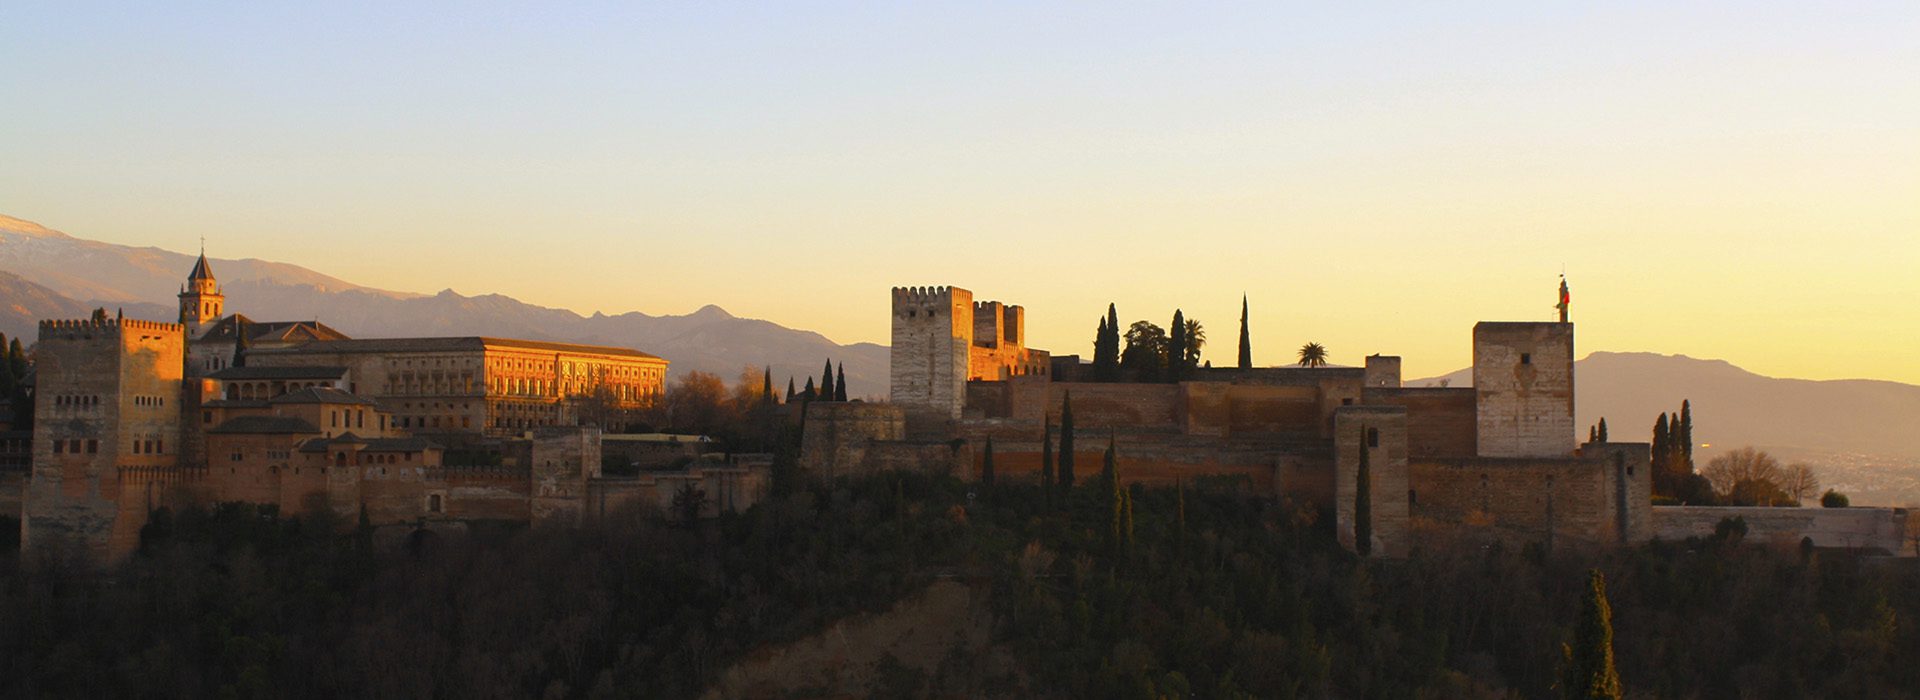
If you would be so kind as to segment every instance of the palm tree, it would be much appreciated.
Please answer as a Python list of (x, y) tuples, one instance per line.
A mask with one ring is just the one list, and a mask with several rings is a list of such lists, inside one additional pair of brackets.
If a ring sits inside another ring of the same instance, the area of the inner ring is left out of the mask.
[(1325, 347), (1315, 342), (1309, 342), (1299, 350), (1299, 365), (1303, 367), (1320, 367), (1326, 365), (1327, 351)]
[(1190, 367), (1198, 365), (1202, 349), (1206, 343), (1206, 335), (1203, 327), (1198, 321), (1188, 317), (1184, 322), (1187, 357), (1183, 358)]

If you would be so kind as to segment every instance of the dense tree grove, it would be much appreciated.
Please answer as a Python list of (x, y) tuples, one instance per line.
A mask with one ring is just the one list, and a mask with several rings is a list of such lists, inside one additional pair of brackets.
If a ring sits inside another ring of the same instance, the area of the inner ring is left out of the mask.
[[(1196, 370), (1203, 366), (1202, 353), (1206, 344), (1206, 330), (1198, 320), (1187, 318), (1181, 310), (1176, 309), (1171, 324), (1165, 328), (1146, 320), (1135, 321), (1122, 332), (1115, 307), (1110, 303), (1106, 317), (1100, 320), (1096, 332), (1090, 378), (1093, 382), (1178, 382), (1193, 378)], [(1243, 352), (1250, 352), (1242, 337)]]
[(969, 676), (980, 650), (957, 645), (939, 674), (897, 669), (888, 688), (905, 693), (1022, 697), (1543, 697), (1575, 694), (1565, 679), (1595, 677), (1594, 569), (1604, 575), (1613, 672), (1627, 695), (1654, 697), (1915, 697), (1920, 679), (1920, 574), (1909, 564), (1745, 543), (1737, 526), (1712, 538), (1607, 552), (1469, 547), (1416, 549), (1406, 560), (1362, 559), (1337, 547), (1329, 524), (1307, 507), (1247, 496), (1244, 483), (1204, 479), (1156, 489), (1115, 489), (1107, 479), (1090, 480), (1053, 508), (1033, 481), (1001, 480), (990, 500), (968, 501), (969, 484), (945, 477), (887, 474), (802, 486), (744, 513), (694, 526), (630, 516), (586, 530), (477, 528), (472, 533), (378, 538), (366, 530), (236, 505), (159, 517), (131, 562), (97, 573), (47, 550), (0, 559), (0, 695), (12, 697), (692, 697), (711, 684), (724, 667), (759, 646), (801, 638), (852, 612), (882, 610), (942, 572), (962, 572), (996, 611), (994, 648), (1019, 660), (1020, 673), (999, 679)]

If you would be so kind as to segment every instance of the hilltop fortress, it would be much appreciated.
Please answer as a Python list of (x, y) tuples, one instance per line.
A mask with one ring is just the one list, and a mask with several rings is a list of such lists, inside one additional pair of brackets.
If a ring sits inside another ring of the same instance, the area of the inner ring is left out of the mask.
[[(1199, 368), (1179, 383), (1098, 383), (1078, 380), (1077, 357), (1051, 361), (1047, 352), (1025, 347), (1022, 307), (975, 301), (972, 292), (950, 286), (892, 289), (891, 404), (821, 403), (809, 408), (802, 466), (825, 476), (926, 466), (968, 476), (976, 472), (985, 440), (992, 437), (998, 474), (1030, 474), (1038, 471), (1042, 446), (1070, 397), (1078, 435), (1077, 464), (1098, 465), (1109, 440), (1117, 447), (1119, 471), (1124, 481), (1169, 484), (1178, 479), (1227, 478), (1263, 494), (1312, 505), (1333, 518), (1341, 540), (1352, 546), (1355, 495), (1360, 487), (1370, 489), (1374, 553), (1403, 554), (1417, 538), (1466, 536), (1602, 545), (1642, 541), (1652, 536), (1650, 455), (1647, 443), (1575, 443), (1574, 325), (1569, 322), (1482, 322), (1472, 331), (1473, 388), (1403, 388), (1398, 356), (1373, 355), (1363, 368)], [(1364, 484), (1357, 479), (1363, 459), (1370, 475)]]
[(203, 253), (179, 294), (179, 324), (108, 317), (41, 322), (34, 352), (36, 381), (31, 463), (20, 504), (22, 545), (61, 540), (84, 546), (108, 560), (134, 550), (151, 511), (161, 506), (236, 501), (276, 505), (287, 514), (328, 510), (349, 523), (359, 518), (375, 526), (469, 521), (572, 522), (630, 503), (666, 507), (677, 490), (691, 486), (705, 491), (709, 511), (746, 507), (765, 490), (766, 464), (740, 464), (622, 478), (602, 474), (601, 434), (587, 414), (634, 409), (664, 391), (667, 361), (630, 349), (483, 337), (354, 339), (315, 321), (256, 322), (242, 315), (224, 315), (224, 296)]

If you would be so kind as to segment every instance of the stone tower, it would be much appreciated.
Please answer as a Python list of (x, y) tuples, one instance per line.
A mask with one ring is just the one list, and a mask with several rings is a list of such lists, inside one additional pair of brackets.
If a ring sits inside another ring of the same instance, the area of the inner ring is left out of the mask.
[(960, 418), (965, 402), (966, 386), (975, 331), (973, 293), (957, 287), (897, 287), (892, 290), (892, 339), (890, 369), (890, 399), (912, 414), (948, 420)]
[(151, 497), (148, 486), (177, 470), (181, 446), (184, 328), (180, 325), (126, 319), (41, 321), (35, 353), (37, 384), (32, 466), (22, 527), (23, 546), (60, 539), (83, 545), (108, 559), (133, 550)]
[(1558, 322), (1480, 322), (1473, 332), (1473, 378), (1477, 409), (1477, 454), (1486, 457), (1567, 457), (1575, 450), (1574, 407), (1574, 324)]
[(198, 338), (208, 326), (219, 320), (223, 314), (224, 296), (221, 292), (203, 250), (179, 295), (179, 322), (184, 325), (189, 338)]

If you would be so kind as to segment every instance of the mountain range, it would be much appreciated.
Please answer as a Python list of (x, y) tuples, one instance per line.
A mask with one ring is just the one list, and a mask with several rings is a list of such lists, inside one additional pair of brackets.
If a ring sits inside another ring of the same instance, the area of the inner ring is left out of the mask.
[[(256, 260), (209, 258), (227, 300), (226, 310), (260, 320), (318, 320), (354, 337), (488, 335), (635, 348), (667, 358), (675, 374), (692, 370), (715, 373), (732, 383), (747, 366), (771, 369), (781, 393), (789, 376), (801, 385), (819, 375), (828, 359), (845, 368), (851, 397), (884, 396), (887, 387), (888, 349), (875, 343), (839, 344), (816, 332), (787, 328), (765, 320), (739, 318), (712, 304), (689, 314), (655, 316), (637, 312), (583, 316), (570, 310), (542, 307), (497, 294), (467, 296), (448, 290), (430, 296), (363, 287), (292, 264)], [(100, 306), (136, 318), (171, 321), (178, 314), (173, 300), (196, 258), (156, 248), (126, 246), (82, 239), (27, 221), (0, 215), (0, 331), (11, 337), (34, 338), (37, 319), (81, 317)]]
[[(1658, 415), (1678, 411), (1683, 400), (1691, 402), (1698, 467), (1727, 449), (1755, 446), (1787, 461), (1803, 461), (1818, 468), (1827, 484), (1855, 494), (1855, 503), (1920, 504), (1920, 386), (1880, 380), (1810, 380), (1767, 377), (1719, 360), (1636, 352), (1593, 352), (1576, 362), (1576, 420), (1584, 439), (1586, 428), (1605, 418), (1614, 441), (1649, 441)], [(1472, 386), (1472, 370), (1468, 368), (1443, 376), (1407, 381), (1406, 386)]]
[[(488, 335), (630, 347), (667, 357), (676, 373), (694, 370), (715, 373), (732, 382), (746, 366), (769, 367), (781, 392), (789, 375), (802, 385), (830, 358), (845, 365), (851, 396), (883, 398), (887, 390), (888, 348), (873, 343), (839, 344), (817, 333), (735, 316), (711, 304), (687, 315), (583, 314), (525, 303), (496, 293), (468, 297), (449, 290), (428, 296), (365, 287), (292, 264), (246, 259), (211, 259), (232, 311), (261, 320), (319, 320), (355, 337)], [(1830, 484), (1854, 489), (1857, 502), (1920, 503), (1920, 386), (1873, 380), (1812, 381), (1761, 376), (1723, 361), (1646, 353), (1595, 352), (1578, 361), (1577, 417), (1582, 430), (1605, 416), (1614, 440), (1647, 440), (1655, 417), (1691, 400), (1702, 463), (1724, 448), (1752, 445), (1819, 466)], [(173, 299), (195, 258), (182, 253), (84, 240), (23, 220), (0, 216), (0, 332), (31, 341), (37, 319), (81, 317), (97, 307), (124, 311), (129, 317), (170, 320), (177, 315)], [(1469, 369), (1438, 377), (1408, 381), (1407, 386), (1471, 386)]]

